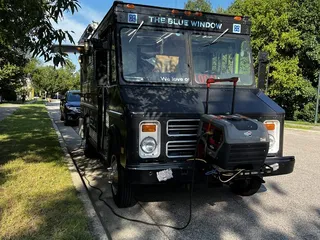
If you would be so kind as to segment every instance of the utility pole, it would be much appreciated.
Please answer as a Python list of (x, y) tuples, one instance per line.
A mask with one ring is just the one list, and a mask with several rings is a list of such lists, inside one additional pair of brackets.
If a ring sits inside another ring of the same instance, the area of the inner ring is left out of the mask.
[(315, 120), (315, 125), (318, 121), (318, 116), (319, 102), (320, 88), (320, 71), (319, 74), (318, 83), (317, 98), (316, 105)]

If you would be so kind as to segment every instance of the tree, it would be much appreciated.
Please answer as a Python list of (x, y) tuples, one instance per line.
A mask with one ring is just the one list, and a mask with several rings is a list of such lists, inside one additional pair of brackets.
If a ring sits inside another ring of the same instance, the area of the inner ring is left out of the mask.
[[(293, 0), (237, 0), (229, 7), (228, 12), (237, 15), (245, 15), (250, 17), (252, 22), (251, 36), (251, 40), (254, 58), (257, 59), (257, 55), (260, 50), (268, 52), (270, 59), (270, 70), (269, 74), (270, 84), (268, 94), (273, 98), (286, 110), (287, 118), (292, 119), (295, 111), (299, 111), (306, 104), (315, 97), (314, 90), (309, 82), (302, 74), (302, 70), (299, 66), (299, 57), (297, 56), (303, 46), (303, 41), (301, 38), (301, 32), (293, 26), (292, 21), (294, 13), (293, 8)], [(257, 60), (254, 65), (257, 67)]]
[(196, 11), (207, 12), (213, 12), (212, 6), (209, 0), (188, 0), (185, 4), (184, 8), (188, 10)]
[(220, 13), (223, 14), (228, 13), (226, 12), (228, 11), (220, 6), (216, 7), (218, 8), (213, 9), (213, 8), (210, 1), (208, 0), (189, 0), (185, 3), (184, 7), (185, 9), (193, 11), (210, 12)]
[(52, 95), (57, 92), (61, 92), (63, 93), (71, 89), (80, 89), (80, 76), (78, 71), (77, 73), (75, 67), (70, 60), (66, 60), (66, 64), (60, 68), (56, 68), (52, 66), (42, 66), (40, 62), (36, 60), (31, 60), (25, 68), (25, 73), (29, 75), (31, 79), (33, 87), (38, 91), (46, 91), (48, 95)]
[[(18, 87), (20, 87), (23, 83), (23, 67), (27, 61), (24, 56), (20, 51), (5, 46), (0, 43), (0, 95), (4, 98), (8, 100), (7, 92), (11, 94)], [(11, 101), (15, 99), (10, 99)]]
[(301, 67), (303, 75), (312, 82), (314, 87), (318, 86), (317, 85), (318, 75), (320, 68), (320, 4), (320, 0), (295, 0), (292, 4), (293, 8), (292, 21), (294, 27), (301, 33), (300, 37), (303, 42), (302, 46), (298, 52), (299, 60), (299, 66)]
[(59, 20), (62, 19), (65, 12), (70, 12), (73, 14), (80, 6), (78, 0), (14, 0), (2, 0), (0, 3), (0, 13), (1, 17), (0, 24), (0, 44), (4, 46), (9, 46), (13, 49), (19, 49), (23, 52), (32, 52), (34, 56), (43, 56), (46, 62), (53, 59), (54, 65), (63, 64), (66, 56), (60, 49), (58, 53), (53, 53), (52, 45), (56, 42), (60, 44), (68, 38), (70, 42), (74, 43), (73, 39), (69, 32), (58, 29), (54, 29), (53, 22), (58, 23)]

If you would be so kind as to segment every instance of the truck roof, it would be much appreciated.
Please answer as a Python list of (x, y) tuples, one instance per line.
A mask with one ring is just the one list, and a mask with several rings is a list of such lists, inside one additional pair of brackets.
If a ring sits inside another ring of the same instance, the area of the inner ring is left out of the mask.
[(248, 17), (214, 13), (203, 12), (174, 8), (169, 8), (154, 6), (115, 1), (113, 5), (100, 23), (91, 35), (91, 37), (98, 38), (100, 34), (104, 32), (109, 25), (115, 23), (120, 23), (134, 25), (138, 27), (143, 21), (143, 25), (150, 26), (154, 26), (179, 29), (187, 29), (203, 31), (223, 32), (228, 28), (230, 33), (249, 35), (250, 33), (250, 26), (251, 24)]

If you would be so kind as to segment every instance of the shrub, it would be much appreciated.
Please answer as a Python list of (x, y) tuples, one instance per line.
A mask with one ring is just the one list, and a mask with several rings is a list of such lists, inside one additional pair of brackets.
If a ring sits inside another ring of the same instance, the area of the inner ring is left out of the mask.
[[(314, 122), (315, 118), (315, 110), (316, 104), (313, 102), (309, 102), (300, 110), (296, 110), (294, 113), (294, 120), (300, 120), (310, 122)], [(319, 123), (319, 118), (318, 121)]]

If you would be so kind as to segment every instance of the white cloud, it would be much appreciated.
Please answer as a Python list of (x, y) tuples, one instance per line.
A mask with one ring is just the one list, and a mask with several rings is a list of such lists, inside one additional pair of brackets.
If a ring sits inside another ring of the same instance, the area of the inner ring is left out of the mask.
[[(65, 14), (63, 19), (58, 22), (58, 24), (54, 23), (53, 26), (56, 28), (69, 31), (73, 31), (75, 33), (71, 33), (75, 42), (77, 43), (88, 24), (92, 23), (92, 21), (100, 22), (103, 18), (105, 14), (106, 13), (96, 11), (92, 8), (88, 7), (87, 5), (81, 4), (81, 8), (77, 9), (80, 11), (74, 13), (74, 15), (69, 14)], [(70, 43), (68, 40), (66, 43)]]
[(79, 10), (76, 14), (80, 15), (82, 18), (88, 21), (88, 23), (91, 23), (93, 21), (97, 22), (101, 22), (106, 13), (104, 12), (100, 12), (93, 9), (82, 3), (81, 6), (82, 7), (77, 10)]
[[(59, 29), (66, 30), (64, 31), (69, 31), (73, 38), (76, 43), (77, 43), (81, 36), (87, 26), (88, 25), (83, 24), (68, 16), (67, 16), (57, 24), (53, 24), (54, 28)], [(70, 43), (68, 40), (66, 43)], [(73, 31), (74, 33), (70, 32)]]

